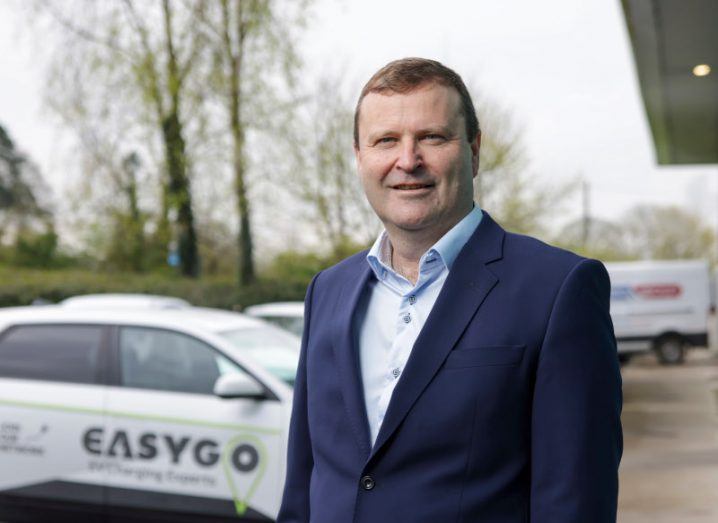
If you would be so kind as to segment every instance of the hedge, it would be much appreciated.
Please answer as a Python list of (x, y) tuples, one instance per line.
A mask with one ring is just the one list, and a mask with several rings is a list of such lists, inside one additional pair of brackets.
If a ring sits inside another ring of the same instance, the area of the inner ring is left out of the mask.
[(141, 293), (172, 296), (185, 299), (194, 305), (239, 310), (252, 304), (276, 301), (303, 300), (308, 280), (301, 278), (281, 281), (264, 277), (254, 284), (239, 290), (234, 279), (229, 277), (214, 277), (194, 280), (165, 274), (103, 273), (78, 270), (37, 270), (4, 266), (0, 266), (0, 307), (28, 305), (38, 300), (57, 302), (65, 298), (77, 295), (100, 293)]

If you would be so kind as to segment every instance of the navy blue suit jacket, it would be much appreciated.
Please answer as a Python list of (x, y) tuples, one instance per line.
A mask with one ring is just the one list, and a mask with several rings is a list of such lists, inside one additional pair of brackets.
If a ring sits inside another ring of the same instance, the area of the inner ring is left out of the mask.
[(485, 213), (481, 224), (460, 253), (416, 342), (392, 398), (375, 444), (371, 446), (358, 358), (355, 311), (373, 275), (362, 252), (317, 275), (307, 291), (305, 326), (290, 429), (286, 485), (278, 521), (282, 523), (414, 523), (475, 522), (500, 523), (606, 523), (615, 521), (618, 485), (617, 473), (622, 450), (621, 413), (621, 380), (609, 307), (610, 281), (603, 265), (524, 236), (507, 233)]

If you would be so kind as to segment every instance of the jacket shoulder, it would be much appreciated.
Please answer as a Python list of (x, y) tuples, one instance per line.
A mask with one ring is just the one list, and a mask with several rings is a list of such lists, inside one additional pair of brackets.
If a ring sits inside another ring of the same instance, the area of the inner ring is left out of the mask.
[(601, 274), (601, 278), (608, 278), (606, 270), (602, 262), (584, 257), (570, 251), (550, 245), (533, 237), (507, 232), (503, 249), (504, 259), (515, 275), (519, 274), (534, 282), (542, 282), (547, 285), (560, 286), (570, 274), (580, 275), (586, 273), (595, 274)]
[(368, 270), (369, 266), (366, 259), (368, 253), (368, 249), (359, 252), (321, 271), (315, 278), (319, 281), (320, 277), (322, 285), (335, 283), (346, 280), (347, 277), (359, 275), (364, 270)]
[(520, 234), (507, 232), (504, 245), (504, 256), (510, 258), (515, 257), (524, 258), (528, 262), (526, 266), (532, 266), (540, 268), (547, 266), (559, 271), (569, 271), (575, 266), (588, 259), (571, 251), (558, 247), (550, 245), (536, 238)]

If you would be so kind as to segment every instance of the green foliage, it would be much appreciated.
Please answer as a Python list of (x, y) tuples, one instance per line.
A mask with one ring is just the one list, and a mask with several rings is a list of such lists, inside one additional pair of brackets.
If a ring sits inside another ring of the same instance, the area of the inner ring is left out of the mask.
[(715, 238), (714, 233), (710, 227), (703, 223), (699, 216), (674, 206), (638, 205), (627, 212), (621, 221), (630, 248), (636, 256), (645, 259), (679, 259), (704, 258), (713, 260), (715, 256), (714, 251)]
[(661, 206), (644, 204), (633, 207), (614, 222), (593, 218), (584, 223), (579, 219), (565, 226), (553, 241), (557, 245), (574, 251), (580, 254), (605, 261), (618, 261), (648, 259), (689, 259), (700, 258), (715, 260), (715, 234), (698, 216), (674, 206)]
[(346, 239), (342, 244), (337, 245), (330, 254), (325, 255), (309, 252), (300, 252), (292, 250), (285, 251), (276, 256), (271, 265), (263, 274), (267, 280), (286, 283), (290, 285), (300, 285), (307, 286), (315, 274), (368, 247)]
[(3, 228), (7, 227), (8, 214), (12, 214), (39, 217), (48, 216), (48, 210), (38, 201), (37, 194), (47, 190), (36, 166), (27, 156), (17, 149), (9, 133), (0, 124), (0, 208)]
[(326, 267), (326, 262), (323, 257), (315, 253), (302, 253), (294, 251), (286, 251), (276, 256), (266, 273), (269, 278), (274, 281), (304, 281), (308, 283), (314, 275)]
[(85, 294), (102, 293), (140, 293), (173, 296), (185, 299), (194, 305), (237, 310), (253, 304), (273, 301), (300, 300), (304, 298), (307, 283), (298, 279), (290, 282), (263, 278), (239, 291), (233, 276), (212, 278), (192, 279), (157, 273), (142, 275), (125, 272), (93, 272), (74, 269), (58, 270), (39, 270), (0, 265), (0, 307), (28, 305), (39, 299), (56, 302), (68, 297)]
[(610, 221), (594, 218), (590, 218), (587, 220), (579, 219), (571, 222), (563, 227), (557, 236), (553, 239), (552, 243), (587, 257), (607, 261), (626, 261), (638, 259), (636, 255), (629, 247), (626, 240), (624, 229), (618, 224)]
[(15, 265), (36, 268), (48, 268), (56, 266), (58, 259), (57, 247), (58, 241), (58, 237), (53, 229), (47, 232), (39, 234), (24, 234), (17, 237), (13, 254), (13, 261)]

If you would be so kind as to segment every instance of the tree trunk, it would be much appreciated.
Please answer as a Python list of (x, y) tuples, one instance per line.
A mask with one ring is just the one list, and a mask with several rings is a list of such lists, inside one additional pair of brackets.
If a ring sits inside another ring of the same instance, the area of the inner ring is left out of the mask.
[(168, 194), (170, 207), (177, 210), (178, 245), (181, 273), (186, 276), (195, 277), (199, 276), (199, 262), (196, 233), (191, 202), (191, 195), (187, 167), (186, 146), (183, 135), (183, 130), (179, 112), (182, 83), (176, 56), (172, 27), (172, 12), (169, 0), (163, 0), (163, 6), (165, 33), (165, 45), (167, 53), (167, 85), (170, 109), (162, 119), (162, 128), (166, 151), (167, 170), (169, 179)]
[(227, 1), (222, 3), (223, 11), (223, 21), (225, 54), (229, 67), (228, 75), (229, 89), (229, 110), (230, 124), (233, 140), (233, 156), (234, 184), (239, 220), (238, 245), (239, 251), (238, 278), (240, 286), (245, 286), (255, 281), (255, 272), (253, 258), (253, 246), (249, 203), (245, 175), (245, 134), (241, 117), (241, 85), (242, 63), (246, 32), (246, 18), (253, 16), (252, 5), (249, 12), (242, 11), (248, 7), (241, 1), (234, 4), (236, 8), (234, 26), (235, 31), (234, 42), (230, 30), (230, 15)]
[(186, 276), (195, 277), (199, 276), (199, 263), (197, 247), (197, 241), (192, 209), (189, 183), (186, 170), (186, 159), (185, 144), (182, 134), (181, 124), (177, 112), (173, 110), (163, 121), (162, 129), (166, 152), (167, 170), (169, 177), (168, 196), (170, 200), (170, 207), (177, 209), (178, 245), (178, 251), (180, 259), (180, 266), (182, 274)]

